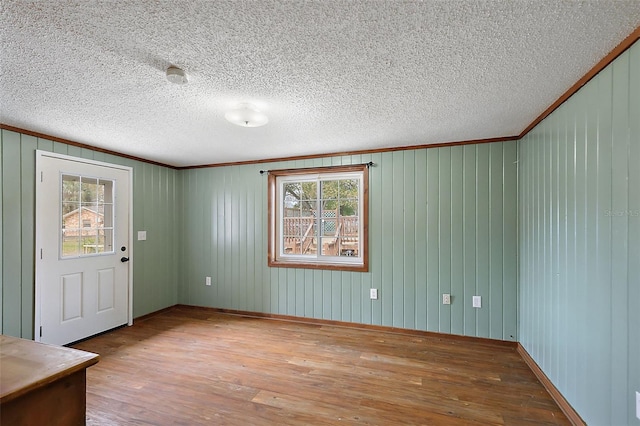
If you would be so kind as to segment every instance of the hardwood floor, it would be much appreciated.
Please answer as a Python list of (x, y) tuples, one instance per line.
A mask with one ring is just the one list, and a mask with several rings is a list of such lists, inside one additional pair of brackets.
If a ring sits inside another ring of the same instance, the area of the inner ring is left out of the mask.
[(87, 370), (87, 425), (285, 425), (360, 424), (390, 425), (411, 424), (434, 425), (566, 425), (570, 423), (513, 348), (451, 339), (408, 335), (235, 316), (191, 307), (176, 307), (126, 327), (82, 342), (73, 347), (101, 354), (100, 362)]

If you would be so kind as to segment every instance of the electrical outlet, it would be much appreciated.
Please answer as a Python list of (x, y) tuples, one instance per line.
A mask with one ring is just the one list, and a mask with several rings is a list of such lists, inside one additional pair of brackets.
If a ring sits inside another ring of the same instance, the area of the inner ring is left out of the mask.
[(371, 289), (370, 290), (370, 299), (374, 300), (378, 299), (378, 290), (374, 288), (373, 288)]
[(211, 277), (206, 276), (208, 277), (205, 278), (205, 285), (207, 286), (211, 286)]
[(472, 303), (474, 308), (481, 308), (481, 296), (473, 296), (472, 299)]
[(443, 294), (442, 297), (442, 304), (446, 305), (450, 305), (451, 303), (451, 295), (449, 294)]

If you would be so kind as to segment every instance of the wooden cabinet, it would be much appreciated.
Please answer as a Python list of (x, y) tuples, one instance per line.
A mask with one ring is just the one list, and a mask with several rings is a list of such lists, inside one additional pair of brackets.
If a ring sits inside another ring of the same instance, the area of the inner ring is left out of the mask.
[(86, 368), (98, 362), (99, 356), (92, 353), (69, 348), (43, 344), (28, 340), (0, 335), (0, 425), (84, 425), (86, 406)]

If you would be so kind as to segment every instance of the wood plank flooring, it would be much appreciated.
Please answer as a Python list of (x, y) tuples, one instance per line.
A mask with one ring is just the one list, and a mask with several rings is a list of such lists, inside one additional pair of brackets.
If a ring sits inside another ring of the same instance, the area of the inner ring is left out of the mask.
[(213, 311), (180, 306), (114, 331), (74, 345), (78, 349), (100, 353), (100, 362), (87, 370), (87, 425), (320, 425), (343, 424), (400, 425), (566, 425), (570, 423), (513, 348), (444, 338), (416, 336), (221, 314)]

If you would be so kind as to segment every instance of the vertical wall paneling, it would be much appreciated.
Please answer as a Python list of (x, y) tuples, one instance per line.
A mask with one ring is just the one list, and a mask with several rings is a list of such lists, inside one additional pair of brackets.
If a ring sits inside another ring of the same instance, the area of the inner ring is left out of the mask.
[(629, 122), (629, 149), (627, 165), (629, 171), (628, 188), (628, 256), (628, 297), (626, 301), (627, 305), (628, 321), (627, 335), (628, 341), (628, 387), (625, 396), (630, 401), (628, 410), (630, 419), (633, 419), (633, 396), (636, 391), (640, 392), (640, 363), (632, 361), (640, 357), (640, 310), (638, 304), (640, 297), (640, 244), (636, 243), (640, 240), (640, 193), (638, 186), (640, 179), (640, 120), (636, 119), (640, 116), (640, 77), (640, 55), (637, 47), (629, 56), (629, 108), (628, 112)]
[(171, 215), (170, 221), (174, 224), (172, 227), (172, 232), (165, 234), (165, 238), (170, 248), (169, 254), (174, 261), (174, 264), (169, 264), (165, 266), (171, 275), (170, 279), (164, 282), (165, 286), (168, 290), (172, 300), (178, 301), (180, 283), (179, 279), (180, 241), (178, 235), (181, 229), (182, 218), (181, 213), (181, 209), (182, 203), (180, 197), (179, 185), (180, 183), (178, 178), (179, 174), (171, 170), (165, 170), (167, 177), (167, 191), (166, 198)]
[[(179, 208), (179, 215), (181, 219), (179, 222), (178, 241), (179, 252), (177, 257), (178, 261), (178, 266), (177, 270), (182, 284), (178, 286), (178, 300), (190, 300), (189, 292), (191, 287), (190, 283), (187, 282), (188, 278), (187, 272), (188, 268), (187, 257), (184, 248), (186, 244), (187, 232), (187, 228), (185, 224), (190, 218), (191, 208), (184, 203), (180, 197)], [(189, 182), (193, 175), (188, 175), (181, 173), (177, 175), (177, 186), (179, 195), (184, 194), (189, 186)], [(215, 287), (215, 281), (211, 284)], [(213, 236), (211, 240), (215, 240)]]
[[(132, 258), (134, 273), (133, 297), (134, 301), (134, 305), (141, 307), (143, 312), (148, 310), (148, 300), (152, 299), (145, 294), (145, 286), (137, 285), (137, 281), (147, 282), (149, 278), (146, 275), (146, 270), (138, 264), (138, 258), (148, 258), (151, 254), (148, 248), (153, 241), (152, 232), (145, 227), (145, 202), (139, 202), (140, 198), (134, 197), (133, 210), (134, 249), (134, 255)], [(145, 190), (145, 174), (143, 173), (144, 167), (134, 169), (133, 190), (134, 194), (144, 194)], [(148, 241), (137, 241), (137, 231), (144, 231), (148, 231), (147, 237)]]
[[(180, 303), (418, 329), (510, 340), (516, 340), (517, 305), (516, 258), (517, 224), (517, 185), (516, 142), (412, 150), (273, 163), (184, 170), (180, 175), (185, 216), (182, 220), (181, 263), (181, 280), (188, 289), (180, 289)], [(266, 267), (266, 179), (257, 170), (361, 163), (368, 161), (376, 163), (370, 170), (370, 246), (370, 271), (365, 273)], [(471, 308), (471, 295), (483, 295), (483, 308)], [(215, 277), (212, 290), (204, 287), (205, 271)], [(452, 293), (452, 306), (441, 305), (443, 291)], [(379, 300), (369, 300), (369, 288), (379, 288)], [(246, 259), (253, 259), (253, 264), (247, 265)]]
[(22, 316), (22, 294), (21, 261), (22, 248), (21, 231), (22, 222), (21, 205), (20, 167), (21, 163), (20, 135), (16, 133), (2, 130), (2, 183), (3, 209), (2, 213), (3, 265), (2, 312), (3, 316), (2, 327), (2, 334), (20, 337), (22, 332), (21, 322)]
[[(373, 155), (372, 161), (376, 164), (370, 171), (369, 176), (370, 183), (369, 186), (370, 217), (369, 226), (369, 266), (371, 279), (369, 288), (375, 288), (380, 289), (382, 285), (383, 250), (384, 246), (382, 243), (384, 237), (383, 230), (383, 206), (385, 202), (384, 197), (378, 196), (374, 198), (372, 189), (377, 187), (377, 191), (381, 191), (385, 177), (383, 170), (383, 154), (379, 153)], [(382, 308), (379, 301), (366, 300), (368, 290), (365, 286), (363, 290), (366, 301), (364, 305), (366, 308), (363, 313), (370, 313), (370, 322), (365, 319), (369, 317), (363, 317), (363, 322), (368, 322), (378, 325), (382, 325)], [(377, 229), (379, 232), (371, 232), (372, 229)]]
[(4, 143), (3, 141), (4, 137), (4, 131), (0, 130), (0, 217), (3, 217), (0, 221), (0, 334), (4, 333), (4, 317), (3, 310), (4, 298), (3, 294), (4, 290), (4, 243), (5, 245), (3, 234), (4, 236), (4, 211), (3, 207), (4, 203), (4, 193), (3, 189), (4, 175), (3, 159)]
[[(449, 294), (459, 295), (458, 300), (450, 306), (451, 324), (451, 333), (456, 334), (464, 334), (464, 302), (464, 278), (464, 247), (463, 243), (464, 239), (464, 211), (463, 198), (464, 190), (463, 147), (451, 147), (451, 171), (450, 175), (451, 183), (451, 213), (450, 217), (451, 235), (450, 278)], [(502, 335), (498, 338), (502, 339)]]
[[(574, 149), (577, 135), (576, 116), (580, 113), (574, 109), (565, 108), (566, 133), (561, 152), (563, 156), (560, 161), (560, 169), (564, 176), (564, 183), (560, 198), (563, 211), (560, 217), (565, 225), (564, 231), (561, 237), (564, 242), (564, 249), (561, 254), (562, 259), (558, 268), (562, 268), (561, 282), (566, 280), (565, 293), (562, 306), (564, 314), (563, 323), (573, 321), (573, 312), (566, 307), (571, 298), (578, 299), (579, 295), (577, 290), (575, 258), (576, 249), (575, 240), (575, 215), (571, 213), (575, 211), (575, 192), (570, 189), (575, 187), (575, 176)], [(567, 326), (564, 334), (567, 344), (562, 350), (565, 359), (564, 366), (566, 372), (565, 389), (569, 389), (576, 394), (580, 379), (578, 372), (579, 360), (571, 357), (571, 352), (566, 348), (578, 346), (578, 333), (572, 333)]]
[[(620, 56), (612, 66), (611, 107), (610, 111), (611, 123), (611, 165), (622, 164), (624, 167), (611, 167), (611, 211), (624, 213), (619, 217), (612, 215), (610, 232), (611, 236), (611, 317), (612, 324), (611, 329), (611, 371), (610, 378), (612, 423), (622, 423), (627, 420), (626, 409), (628, 405), (627, 400), (628, 379), (627, 374), (629, 364), (628, 353), (628, 319), (629, 315), (627, 301), (629, 293), (628, 269), (629, 183), (627, 179), (629, 172), (628, 156), (630, 145), (629, 127), (630, 123), (629, 108), (629, 51)], [(640, 187), (636, 186), (635, 190), (640, 192)], [(640, 335), (640, 329), (635, 331)], [(637, 357), (635, 362), (640, 362)]]
[[(568, 206), (570, 212), (568, 216), (574, 221), (569, 242), (573, 249), (569, 254), (573, 267), (568, 274), (574, 273), (575, 304), (568, 300), (567, 309), (574, 312), (574, 321), (578, 318), (586, 318), (588, 309), (587, 305), (588, 295), (586, 288), (586, 276), (587, 272), (585, 267), (586, 249), (584, 228), (586, 223), (586, 205), (585, 148), (585, 142), (587, 138), (587, 123), (594, 123), (593, 119), (588, 119), (588, 113), (594, 109), (590, 107), (590, 100), (596, 86), (590, 83), (574, 95), (571, 105), (575, 110), (575, 120), (574, 124), (575, 134), (570, 148), (573, 161), (569, 161), (568, 168), (570, 174), (567, 190), (573, 203)], [(587, 401), (586, 393), (590, 386), (586, 375), (582, 374), (578, 376), (576, 390), (576, 401)], [(578, 346), (584, 348), (588, 345), (589, 331), (587, 327), (574, 327), (577, 328)], [(578, 351), (577, 355), (578, 363), (581, 368), (577, 371), (586, 371), (587, 363), (587, 351)], [(573, 405), (580, 413), (582, 407)], [(542, 338), (540, 337), (534, 342), (542, 342)]]
[(607, 323), (600, 320), (604, 317), (611, 317), (611, 297), (609, 289), (601, 283), (610, 283), (611, 267), (611, 248), (610, 229), (611, 223), (609, 218), (599, 216), (599, 202), (604, 206), (611, 206), (611, 133), (610, 115), (611, 99), (606, 93), (611, 81), (611, 68), (606, 68), (599, 76), (589, 107), (587, 121), (596, 125), (588, 124), (585, 145), (585, 160), (584, 171), (586, 178), (585, 195), (585, 217), (587, 229), (596, 231), (587, 232), (585, 250), (588, 267), (588, 275), (586, 279), (586, 293), (594, 296), (599, 302), (590, 306), (591, 314), (588, 321), (590, 349), (587, 354), (588, 365), (607, 365), (593, 372), (591, 380), (594, 386), (589, 386), (588, 393), (590, 400), (598, 400), (589, 409), (595, 412), (610, 412), (610, 398), (597, 398), (600, 389), (605, 389), (607, 394), (611, 394), (609, 379), (610, 375), (610, 357), (611, 351), (607, 329)]
[[(393, 286), (393, 263), (383, 261), (383, 259), (393, 259), (393, 237), (394, 233), (393, 220), (393, 209), (385, 208), (385, 202), (389, 206), (393, 206), (393, 181), (394, 164), (393, 159), (394, 153), (384, 152), (382, 156), (378, 169), (382, 179), (381, 186), (379, 190), (379, 197), (375, 197), (373, 188), (369, 188), (369, 197), (379, 198), (379, 203), (382, 214), (382, 221), (380, 230), (382, 234), (381, 238), (377, 238), (372, 243), (373, 245), (378, 244), (381, 246), (381, 280), (379, 296), (380, 300), (374, 300), (372, 303), (381, 305), (382, 311), (381, 319), (381, 324), (393, 324), (392, 309), (393, 294), (392, 290)], [(369, 232), (373, 231), (370, 226)]]
[(77, 157), (81, 157), (82, 153), (82, 149), (80, 147), (74, 146), (68, 146), (67, 149), (67, 155), (69, 155)]
[[(553, 161), (544, 163), (544, 174), (543, 178), (544, 184), (542, 189), (543, 211), (543, 227), (546, 231), (543, 234), (543, 244), (545, 248), (543, 255), (543, 263), (546, 266), (542, 274), (542, 279), (550, 282), (554, 282), (554, 272), (552, 260), (554, 256), (555, 248), (553, 234), (554, 223), (552, 219), (555, 203), (553, 196), (554, 169)], [(543, 322), (548, 326), (547, 333), (552, 337), (551, 344), (545, 346), (544, 351), (545, 358), (549, 360), (555, 355), (556, 351), (554, 347), (557, 340), (555, 336), (557, 332), (557, 327), (553, 327), (556, 307), (555, 287), (551, 286), (550, 288), (545, 288), (545, 293), (544, 298), (546, 302), (545, 311), (543, 315)], [(554, 132), (557, 115), (555, 115), (549, 120), (553, 123), (545, 129), (544, 136), (545, 158), (554, 157), (553, 153), (555, 150), (555, 137)]]
[(424, 219), (427, 223), (427, 255), (426, 259), (427, 269), (427, 298), (425, 302), (427, 307), (427, 330), (432, 331), (440, 331), (440, 297), (439, 278), (440, 274), (439, 269), (439, 244), (440, 236), (438, 224), (439, 222), (439, 207), (438, 203), (439, 189), (439, 158), (440, 150), (427, 150), (427, 180), (426, 184), (427, 198), (427, 204), (426, 215)]
[(464, 272), (463, 277), (464, 289), (463, 293), (458, 296), (464, 308), (464, 335), (474, 335), (476, 332), (476, 318), (475, 311), (469, 308), (471, 297), (476, 294), (476, 231), (477, 227), (476, 218), (476, 201), (477, 193), (475, 188), (477, 167), (476, 158), (478, 145), (467, 145), (463, 147), (463, 163), (464, 167), (463, 172), (463, 220), (462, 224), (463, 232), (463, 258), (464, 264), (463, 268)]
[[(560, 272), (560, 265), (566, 265), (566, 214), (566, 168), (560, 167), (561, 164), (566, 164), (566, 157), (568, 109), (563, 106), (559, 110), (559, 118), (557, 132), (557, 140), (554, 165), (554, 172), (556, 176), (556, 185), (554, 186), (555, 200), (557, 207), (554, 220), (557, 224), (556, 241), (556, 249), (554, 260), (554, 279), (557, 284), (556, 301), (558, 312), (557, 323), (564, 323), (570, 320), (567, 314), (568, 310), (565, 307), (566, 301), (572, 296), (568, 294), (567, 289), (566, 273)], [(569, 367), (566, 351), (559, 347), (557, 351), (558, 377), (559, 383), (566, 387)], [(569, 339), (565, 328), (558, 327), (558, 341), (565, 341)]]
[[(244, 196), (239, 199), (238, 210), (239, 221), (238, 222), (238, 237), (239, 241), (247, 241), (247, 245), (238, 245), (237, 251), (239, 255), (234, 266), (238, 271), (238, 280), (237, 284), (238, 290), (238, 306), (248, 306), (248, 293), (247, 278), (250, 272), (250, 268), (249, 261), (252, 257), (253, 235), (253, 231), (250, 227), (248, 219), (248, 212), (253, 210), (251, 200), (254, 198), (246, 180), (241, 180), (242, 185), (245, 187), (243, 192)], [(304, 306), (301, 302), (301, 308), (296, 313), (303, 317), (303, 310)]]
[(403, 161), (404, 165), (402, 178), (404, 193), (404, 214), (402, 221), (404, 224), (404, 243), (402, 259), (402, 267), (404, 282), (405, 282), (404, 289), (402, 307), (403, 317), (402, 326), (406, 328), (416, 329), (416, 308), (415, 304), (416, 290), (416, 282), (415, 267), (416, 259), (415, 255), (416, 243), (416, 202), (415, 161), (415, 156), (413, 152), (403, 152), (404, 156)]
[(518, 268), (517, 261), (513, 262), (514, 254), (519, 260), (518, 244), (517, 192), (518, 182), (513, 176), (517, 176), (518, 168), (518, 144), (503, 144), (503, 153), (504, 169), (501, 176), (503, 193), (501, 198), (502, 208), (502, 221), (504, 228), (502, 234), (503, 241), (502, 246), (502, 322), (503, 330), (501, 335), (504, 340), (515, 340), (517, 335), (518, 319), (518, 304), (512, 302), (518, 300), (517, 274)]
[[(208, 291), (206, 301), (202, 298), (194, 299), (203, 301), (198, 303), (211, 303), (211, 300), (224, 300), (226, 305), (230, 306), (228, 293), (225, 286), (219, 285), (226, 281), (225, 244), (225, 196), (224, 189), (229, 183), (224, 180), (228, 178), (223, 174), (214, 184), (206, 182), (206, 173), (201, 170), (196, 175), (194, 180), (197, 193), (202, 193), (202, 200), (197, 213), (192, 218), (188, 219), (189, 223), (201, 217), (206, 222), (202, 224), (204, 232), (194, 242), (197, 246), (204, 245), (203, 250), (201, 254), (205, 263), (205, 276), (215, 275), (215, 292)], [(196, 280), (195, 285), (200, 291), (213, 290), (202, 287), (202, 283)], [(198, 265), (199, 260), (194, 254), (189, 255), (195, 259), (194, 267)], [(185, 194), (195, 189), (190, 185), (185, 190)], [(190, 233), (197, 232), (197, 228), (190, 227)], [(211, 235), (211, 241), (207, 241), (206, 235)], [(211, 253), (207, 256), (209, 249)]]
[(53, 144), (53, 152), (59, 154), (68, 155), (68, 153), (69, 145), (59, 142), (54, 141)]
[[(232, 278), (231, 279), (233, 290), (231, 296), (232, 301), (231, 306), (236, 309), (240, 306), (246, 306), (246, 300), (244, 297), (246, 286), (241, 280), (240, 267), (240, 262), (246, 252), (246, 245), (243, 245), (241, 250), (239, 241), (246, 241), (246, 235), (241, 232), (242, 227), (246, 226), (246, 216), (243, 217), (242, 209), (246, 210), (246, 206), (243, 202), (246, 196), (247, 191), (244, 181), (239, 179), (239, 168), (231, 168), (231, 176), (232, 188), (239, 188), (241, 195), (236, 197), (231, 194), (231, 220), (231, 257), (229, 260), (229, 267)], [(295, 301), (291, 302), (291, 298), (295, 300), (295, 293), (287, 300), (287, 304), (291, 303), (295, 305)]]
[[(482, 297), (484, 309), (474, 308), (476, 317), (476, 333), (480, 336), (485, 337), (489, 337), (489, 311), (488, 307), (490, 307), (489, 299), (490, 273), (489, 275), (490, 261), (490, 239), (491, 237), (489, 225), (490, 209), (489, 175), (491, 158), (490, 155), (491, 146), (479, 146), (476, 159), (477, 164), (476, 183), (476, 234), (476, 285), (474, 294)], [(466, 300), (465, 303), (471, 306), (472, 300)]]
[(415, 297), (416, 303), (415, 310), (416, 318), (415, 325), (417, 329), (427, 330), (427, 309), (426, 305), (427, 295), (427, 263), (423, 260), (427, 258), (427, 222), (423, 219), (426, 215), (427, 205), (427, 193), (426, 189), (427, 173), (426, 168), (427, 150), (420, 150), (415, 152), (415, 165), (414, 176), (415, 184), (414, 188), (415, 198), (414, 206), (415, 210), (415, 269), (415, 279), (416, 283), (415, 290)]
[[(153, 306), (156, 296), (157, 290), (149, 288), (147, 284), (153, 282), (152, 269), (146, 264), (139, 264), (140, 259), (150, 259), (154, 257), (153, 250), (154, 246), (158, 244), (156, 230), (151, 222), (152, 218), (155, 213), (152, 205), (148, 204), (149, 198), (151, 178), (149, 174), (149, 167), (143, 164), (138, 167), (134, 168), (134, 179), (133, 183), (134, 189), (133, 216), (134, 230), (134, 254), (133, 258), (134, 280), (134, 284), (133, 288), (134, 294), (134, 311), (136, 306), (143, 312), (153, 312)], [(147, 231), (147, 240), (141, 241), (137, 241), (137, 231)], [(106, 161), (106, 156), (100, 155), (101, 161)], [(136, 279), (146, 284), (140, 285), (135, 281)], [(154, 293), (149, 295), (150, 290)]]
[(442, 305), (440, 296), (444, 293), (451, 293), (451, 280), (452, 246), (451, 242), (452, 232), (452, 228), (457, 225), (451, 223), (452, 212), (451, 207), (452, 192), (451, 183), (452, 168), (451, 165), (451, 148), (447, 147), (439, 151), (438, 162), (438, 197), (437, 201), (438, 207), (438, 220), (437, 224), (438, 232), (437, 248), (438, 252), (438, 296), (436, 299), (440, 308), (439, 321), (439, 332), (451, 333), (451, 305)]
[[(154, 169), (152, 165), (148, 164), (143, 164), (142, 169), (142, 178), (145, 189), (142, 195), (142, 200), (145, 208), (155, 212), (156, 210), (154, 199), (156, 195), (155, 180), (158, 176), (154, 176)], [(150, 257), (154, 257), (159, 243), (159, 236), (154, 229), (154, 217), (150, 216), (145, 222), (144, 225), (147, 231), (147, 243), (145, 246), (146, 254)], [(160, 288), (155, 288), (150, 293), (148, 288), (140, 288), (140, 301), (145, 311), (153, 311), (160, 292)], [(137, 266), (144, 271), (145, 278), (145, 282), (150, 283), (157, 283), (157, 272), (160, 265), (156, 264), (145, 264)]]
[[(250, 311), (261, 311), (264, 309), (262, 303), (262, 294), (263, 284), (261, 281), (267, 275), (263, 273), (261, 266), (266, 260), (263, 256), (263, 251), (258, 248), (267, 246), (267, 241), (266, 236), (263, 232), (266, 226), (267, 215), (264, 207), (266, 204), (266, 192), (261, 191), (260, 188), (266, 185), (267, 174), (259, 175), (256, 167), (252, 173), (262, 177), (249, 187), (253, 188), (254, 208), (253, 221), (248, 217), (248, 221), (255, 223), (253, 240), (254, 244), (252, 248), (254, 252), (254, 271), (252, 283), (254, 285), (249, 284), (249, 287), (253, 292), (248, 296), (253, 299), (253, 304), (249, 304)], [(307, 294), (312, 294), (313, 286), (312, 271), (305, 271), (307, 274), (308, 289)], [(312, 312), (308, 311), (307, 316), (312, 316)], [(313, 310), (313, 304), (309, 307)]]
[[(221, 226), (218, 231), (223, 237), (221, 245), (217, 246), (216, 249), (222, 255), (223, 261), (220, 265), (222, 269), (220, 276), (221, 282), (226, 283), (222, 288), (222, 296), (226, 306), (233, 307), (233, 295), (232, 268), (231, 264), (232, 260), (232, 227), (234, 220), (231, 200), (236, 189), (232, 177), (232, 171), (227, 167), (221, 181), (222, 185), (218, 187), (219, 196), (218, 213), (218, 222)], [(203, 207), (202, 216), (208, 221), (204, 224), (206, 230), (212, 224), (209, 219), (208, 198), (202, 199)], [(199, 185), (201, 185), (205, 192), (209, 189), (205, 170), (200, 170), (199, 177)], [(211, 243), (208, 241), (204, 233), (200, 241), (203, 245), (203, 255), (206, 259), (207, 250), (211, 250)], [(285, 302), (282, 300), (277, 300), (280, 307)], [(282, 281), (280, 286), (286, 286), (286, 281)]]
[(391, 257), (392, 261), (389, 266), (390, 270), (392, 271), (389, 282), (389, 287), (392, 291), (386, 295), (387, 300), (391, 295), (392, 317), (392, 325), (398, 327), (402, 327), (404, 319), (404, 307), (405, 279), (404, 262), (406, 258), (405, 251), (405, 241), (407, 238), (405, 231), (406, 224), (404, 216), (406, 199), (405, 196), (411, 197), (410, 193), (405, 195), (404, 169), (405, 163), (405, 151), (397, 151), (392, 154), (393, 158), (393, 173), (391, 177), (392, 187), (391, 191), (382, 195), (393, 206), (392, 211), (392, 237), (388, 243), (391, 249)]
[[(2, 333), (25, 338), (33, 338), (35, 249), (34, 245), (35, 219), (34, 213), (35, 199), (35, 149), (134, 167), (133, 209), (134, 247), (133, 269), (134, 273), (134, 318), (177, 303), (178, 277), (177, 270), (178, 236), (180, 227), (178, 215), (174, 214), (180, 202), (175, 188), (177, 171), (122, 158), (6, 130), (0, 132), (1, 141), (2, 191), (1, 196), (2, 216), (1, 253), (2, 262), (1, 303)], [(148, 241), (136, 241), (136, 230), (148, 230)]]
[[(22, 219), (20, 230), (20, 239), (22, 252), (20, 256), (21, 262), (21, 270), (20, 275), (22, 283), (21, 296), (21, 335), (29, 337), (33, 336), (33, 322), (34, 286), (23, 284), (34, 282), (34, 275), (35, 271), (33, 261), (34, 255), (35, 225), (33, 220)], [(37, 137), (21, 135), (20, 173), (21, 217), (30, 218), (35, 218), (35, 199), (31, 194), (36, 190), (32, 180), (35, 173), (34, 151), (37, 145)]]
[[(491, 146), (490, 155), (489, 186), (489, 196), (490, 200), (489, 230), (491, 241), (497, 241), (504, 242), (503, 185), (504, 156), (503, 145)], [(489, 254), (489, 287), (486, 302), (489, 306), (489, 337), (498, 338), (502, 336), (503, 332), (503, 244), (491, 244)], [(500, 309), (493, 309), (494, 306), (500, 306)]]
[(636, 43), (600, 73), (519, 142), (519, 251), (521, 255), (519, 267), (519, 337), (522, 344), (554, 384), (588, 424), (640, 424), (635, 415), (635, 392), (640, 390), (640, 335), (639, 331), (640, 301), (638, 265), (640, 261), (640, 97), (640, 43)]
[[(247, 242), (246, 251), (243, 258), (240, 262), (240, 268), (244, 274), (239, 280), (244, 283), (245, 306), (253, 308), (249, 309), (255, 311), (255, 302), (253, 294), (254, 290), (253, 284), (253, 279), (255, 275), (255, 248), (257, 244), (255, 240), (255, 234), (256, 222), (249, 219), (253, 217), (256, 203), (254, 191), (251, 190), (251, 184), (245, 180), (247, 187), (245, 202), (245, 207), (242, 220), (243, 224), (242, 231)], [(261, 176), (255, 168), (252, 172), (257, 176)], [(255, 181), (262, 182), (260, 178)]]
[[(343, 276), (346, 276), (347, 274), (336, 271), (331, 271), (329, 275), (330, 275), (330, 291), (331, 295), (330, 302), (331, 309), (330, 310), (331, 314), (330, 318), (340, 320), (342, 320), (342, 284)], [(292, 285), (296, 285), (294, 282)]]

